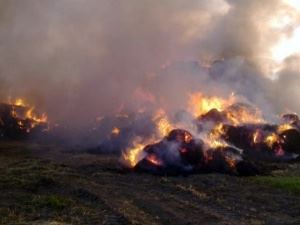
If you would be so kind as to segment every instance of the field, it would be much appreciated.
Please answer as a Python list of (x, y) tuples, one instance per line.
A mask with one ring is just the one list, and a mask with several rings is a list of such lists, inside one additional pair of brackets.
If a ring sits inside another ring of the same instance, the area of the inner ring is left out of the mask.
[(220, 174), (203, 174), (173, 177), (158, 176), (142, 173), (136, 173), (123, 170), (118, 163), (118, 156), (105, 154), (89, 154), (85, 151), (53, 145), (43, 145), (34, 143), (12, 142), (0, 142), (0, 225), (25, 224), (53, 225), (74, 224), (104, 224), (109, 225), (130, 224), (153, 225), (151, 224), (193, 225), (220, 224), (259, 225), (263, 224), (282, 225), (300, 224), (300, 163), (276, 165), (272, 173), (263, 176), (251, 177), (239, 177)]

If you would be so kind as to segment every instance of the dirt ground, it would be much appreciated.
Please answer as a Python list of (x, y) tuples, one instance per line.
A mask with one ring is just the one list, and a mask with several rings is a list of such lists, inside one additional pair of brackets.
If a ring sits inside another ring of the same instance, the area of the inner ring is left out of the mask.
[[(51, 225), (74, 224), (103, 224), (107, 225), (130, 224), (153, 225), (151, 224), (194, 225), (198, 224), (205, 225), (225, 224), (248, 225), (293, 225), (300, 224), (300, 182), (300, 164), (280, 165), (267, 177), (239, 177), (220, 174), (202, 174), (174, 177), (158, 176), (142, 173), (127, 172), (121, 168), (116, 155), (98, 154), (89, 154), (84, 151), (52, 145), (16, 142), (0, 142), (0, 224), (6, 225), (19, 224), (43, 224)], [(288, 178), (293, 182), (276, 186), (271, 182), (273, 178), (281, 180)]]

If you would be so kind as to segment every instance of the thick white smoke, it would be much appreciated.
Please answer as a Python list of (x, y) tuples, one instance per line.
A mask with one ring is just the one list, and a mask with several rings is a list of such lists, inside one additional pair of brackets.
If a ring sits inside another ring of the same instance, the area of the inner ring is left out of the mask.
[[(299, 25), (299, 12), (281, 0), (192, 0), (188, 1), (176, 0), (155, 1), (151, 0), (32, 0), (23, 1), (11, 0), (0, 2), (0, 92), (2, 99), (12, 96), (24, 96), (49, 114), (50, 120), (66, 123), (79, 129), (98, 116), (114, 113), (120, 108), (125, 107), (135, 110), (143, 106), (162, 104), (171, 110), (177, 110), (185, 106), (187, 94), (197, 90), (212, 95), (225, 95), (235, 92), (261, 107), (268, 113), (274, 110), (278, 112), (287, 109), (300, 112), (300, 104), (296, 101), (300, 93), (297, 88), (300, 78), (299, 67), (295, 66), (300, 59), (293, 55), (279, 66), (272, 56), (272, 48), (284, 37), (293, 34), (293, 30)], [(287, 14), (290, 19), (286, 25), (282, 22)]]

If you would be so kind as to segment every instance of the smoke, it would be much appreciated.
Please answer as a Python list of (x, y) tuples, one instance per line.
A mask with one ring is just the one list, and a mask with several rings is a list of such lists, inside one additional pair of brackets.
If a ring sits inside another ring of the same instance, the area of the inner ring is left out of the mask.
[[(226, 0), (192, 0), (188, 1), (174, 0), (155, 1), (151, 0), (132, 0), (128, 1), (116, 0), (30, 0), (24, 1), (13, 0), (0, 2), (0, 47), (1, 53), (0, 66), (1, 98), (23, 96), (49, 115), (50, 120), (81, 130), (98, 116), (115, 113), (122, 108), (128, 108), (134, 111), (142, 107), (157, 107), (163, 105), (172, 111), (185, 107), (186, 99), (190, 92), (199, 91), (212, 95), (228, 96), (233, 91), (263, 108), (267, 112), (289, 108), (300, 113), (300, 104), (294, 101), (300, 94), (296, 87), (299, 81), (299, 68), (289, 69), (290, 62), (281, 63), (279, 68), (272, 58), (271, 50), (281, 38), (292, 33), (293, 29), (299, 24), (299, 13), (280, 0)], [(273, 28), (272, 21), (288, 13), (292, 21), (288, 25)]]

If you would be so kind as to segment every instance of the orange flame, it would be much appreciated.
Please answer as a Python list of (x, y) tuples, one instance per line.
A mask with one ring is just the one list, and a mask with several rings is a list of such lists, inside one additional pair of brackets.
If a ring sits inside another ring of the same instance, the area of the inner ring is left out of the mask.
[(213, 109), (217, 109), (218, 111), (222, 111), (231, 105), (235, 102), (235, 98), (233, 94), (231, 96), (228, 101), (222, 98), (216, 97), (207, 97), (202, 94), (203, 93), (198, 92), (197, 93), (191, 94), (189, 99), (188, 106), (189, 109), (192, 114), (196, 117), (198, 117), (208, 112)]
[(272, 148), (274, 144), (278, 142), (279, 140), (279, 136), (277, 134), (273, 133), (269, 135), (265, 138), (264, 142), (268, 145), (267, 146), (270, 148)]
[(34, 109), (36, 108), (33, 107), (29, 109), (26, 113), (26, 118), (29, 119), (30, 119), (36, 122), (37, 123), (46, 123), (48, 119), (47, 115), (44, 112), (41, 116), (37, 116), (34, 112)]
[(26, 107), (28, 105), (26, 105), (24, 100), (20, 98), (19, 98), (17, 99), (16, 99), (14, 103), (13, 104), (13, 105), (18, 106)]
[(204, 140), (208, 145), (211, 148), (226, 147), (229, 145), (223, 140), (222, 139), (222, 135), (226, 134), (225, 133), (224, 129), (224, 125), (221, 123), (219, 124), (218, 124), (212, 129)]
[(238, 125), (244, 123), (260, 123), (264, 122), (261, 112), (258, 109), (251, 107), (251, 109), (244, 105), (238, 105), (235, 107), (230, 107), (237, 103), (237, 98), (233, 93), (226, 99), (214, 96), (212, 97), (205, 97), (202, 93), (198, 92), (191, 95), (190, 96), (188, 104), (189, 111), (196, 117), (203, 115), (213, 109), (224, 112), (228, 121), (234, 125)]
[[(126, 165), (132, 168), (136, 166), (139, 161), (145, 157), (144, 149), (147, 144), (146, 144), (141, 140), (142, 139), (138, 137), (133, 141), (132, 145), (133, 146), (129, 148), (124, 152), (122, 154), (122, 159)], [(153, 141), (147, 141), (147, 143), (151, 143)]]
[[(24, 125), (25, 126), (22, 120), (30, 120), (31, 122), (31, 128), (26, 128), (28, 133), (30, 132), (30, 130), (39, 124), (48, 122), (48, 118), (46, 114), (45, 113), (38, 115), (35, 111), (35, 107), (31, 106), (22, 98), (16, 98), (15, 100), (11, 100), (11, 98), (9, 98), (8, 102), (12, 107), (11, 116), (19, 120), (17, 122), (21, 129), (24, 129)], [(22, 107), (23, 109), (21, 110), (27, 110), (24, 112), (20, 112), (18, 109), (18, 107)]]
[(281, 125), (277, 128), (277, 132), (280, 134), (287, 130), (293, 129), (293, 126), (290, 124), (283, 124)]
[(164, 110), (161, 109), (157, 111), (153, 118), (154, 123), (156, 124), (156, 129), (157, 127), (158, 133), (160, 138), (163, 137), (167, 136), (169, 132), (175, 128), (175, 127), (169, 120)]
[(227, 109), (226, 114), (227, 119), (234, 125), (236, 125), (248, 123), (263, 123), (264, 121), (262, 117), (261, 112), (257, 109), (255, 107), (254, 111), (253, 109), (250, 110), (246, 107), (248, 106), (239, 105), (239, 106), (232, 108)]

